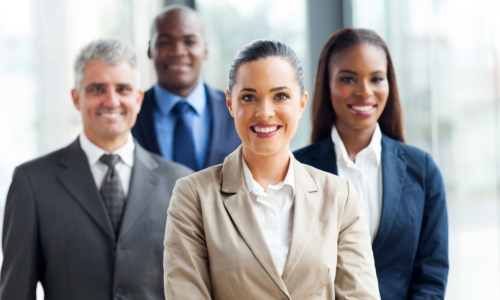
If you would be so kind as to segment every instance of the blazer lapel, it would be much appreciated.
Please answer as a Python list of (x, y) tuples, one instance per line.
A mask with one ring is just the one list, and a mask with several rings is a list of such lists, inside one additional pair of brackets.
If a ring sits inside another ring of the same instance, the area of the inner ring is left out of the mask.
[(282, 277), (285, 283), (287, 282), (301, 257), (304, 249), (307, 245), (309, 236), (314, 224), (313, 220), (316, 215), (319, 201), (316, 197), (317, 187), (315, 183), (307, 171), (298, 161), (294, 160), (295, 188), (294, 210), (292, 238), (289, 252)]
[(290, 298), (288, 291), (275, 266), (270, 252), (257, 220), (254, 215), (250, 197), (244, 181), (243, 168), (241, 161), (241, 145), (237, 150), (228, 156), (225, 160), (223, 166), (222, 192), (229, 193), (234, 193), (234, 195), (224, 200), (224, 204), (234, 223), (244, 240), (253, 253), (256, 258), (279, 288)]
[(131, 179), (129, 192), (120, 230), (119, 235), (120, 237), (124, 236), (148, 206), (152, 200), (152, 197), (160, 181), (159, 177), (153, 172), (159, 166), (146, 151), (136, 143), (135, 154), (135, 159)]
[(226, 134), (227, 128), (228, 119), (229, 114), (226, 112), (227, 108), (225, 104), (225, 99), (205, 85), (206, 97), (211, 110), (212, 125), (209, 149), (205, 163), (205, 168), (220, 163), (220, 156), (224, 154), (224, 142)]
[(406, 173), (406, 169), (407, 163), (401, 158), (399, 156), (397, 145), (391, 140), (387, 136), (383, 135), (382, 142), (382, 179), (383, 185), (382, 208), (381, 218), (379, 228), (375, 239), (372, 246), (374, 256), (378, 253), (391, 230), (400, 204), (402, 191)]
[(88, 160), (80, 145), (78, 138), (65, 149), (61, 156), (60, 163), (68, 167), (59, 174), (58, 179), (73, 197), (79, 205), (83, 208), (102, 230), (114, 240), (115, 236), (107, 211), (97, 189), (94, 179), (89, 166)]

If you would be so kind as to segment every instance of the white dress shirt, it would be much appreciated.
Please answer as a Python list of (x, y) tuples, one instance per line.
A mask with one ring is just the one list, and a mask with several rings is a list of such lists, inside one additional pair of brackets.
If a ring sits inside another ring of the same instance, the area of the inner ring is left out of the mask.
[(365, 213), (372, 241), (372, 243), (375, 238), (379, 227), (382, 208), (382, 189), (381, 144), (382, 137), (378, 122), (370, 143), (370, 144), (356, 155), (354, 162), (349, 158), (343, 142), (335, 126), (333, 126), (331, 135), (335, 149), (338, 173), (339, 176), (348, 180), (352, 183), (359, 195), (361, 205)]
[(242, 157), (243, 165), (244, 175), (247, 188), (250, 192), (250, 197), (252, 201), (253, 212), (256, 217), (261, 228), (278, 272), (282, 275), (288, 254), (291, 240), (293, 223), (293, 206), (295, 193), (294, 182), (293, 156), (290, 152), (290, 162), (287, 174), (284, 180), (276, 185), (268, 185), (267, 192), (255, 181), (244, 159)]
[(83, 132), (79, 137), (80, 144), (87, 157), (97, 188), (100, 190), (103, 180), (107, 172), (109, 167), (98, 159), (104, 154), (116, 154), (120, 156), (120, 159), (115, 168), (119, 175), (125, 197), (128, 196), (130, 181), (134, 160), (135, 143), (131, 134), (130, 133), (127, 141), (122, 147), (111, 153), (107, 152), (96, 145), (89, 140)]

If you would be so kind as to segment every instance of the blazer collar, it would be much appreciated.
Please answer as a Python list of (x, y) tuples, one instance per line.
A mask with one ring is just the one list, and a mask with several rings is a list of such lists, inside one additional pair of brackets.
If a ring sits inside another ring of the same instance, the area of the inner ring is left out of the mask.
[(314, 223), (310, 221), (316, 214), (319, 201), (315, 197), (318, 187), (304, 166), (294, 158), (293, 164), (294, 168), (296, 192), (294, 202), (294, 213), (292, 237), (289, 253), (282, 278), (278, 273), (267, 245), (254, 214), (248, 190), (247, 190), (243, 173), (243, 167), (241, 158), (242, 152), (240, 145), (236, 150), (225, 159), (222, 169), (223, 174), (222, 179), (222, 193), (235, 194), (224, 200), (224, 204), (233, 221), (247, 244), (252, 251), (259, 262), (276, 284), (290, 300), (289, 293), (285, 283), (292, 273), (300, 259)]
[(58, 179), (73, 197), (76, 201), (89, 215), (100, 228), (109, 236), (114, 240), (115, 234), (105, 207), (97, 189), (87, 158), (80, 145), (78, 138), (62, 151), (61, 157), (59, 163), (66, 167), (59, 175)]
[[(115, 240), (116, 238), (107, 210), (97, 188), (85, 154), (82, 150), (78, 139), (63, 150), (59, 163), (67, 168), (59, 174), (58, 179), (61, 183), (70, 193), (73, 197), (105, 233)], [(136, 141), (134, 164), (129, 191), (119, 235), (123, 237), (150, 203), (160, 180), (154, 170), (158, 168), (158, 165), (151, 155), (140, 146)]]
[(160, 178), (155, 171), (158, 167), (157, 162), (153, 159), (152, 155), (145, 150), (136, 142), (135, 153), (135, 161), (132, 173), (128, 197), (123, 216), (119, 234), (119, 237), (124, 237), (130, 229), (150, 204), (160, 181)]
[(382, 137), (382, 182), (383, 186), (382, 207), (381, 219), (378, 231), (372, 246), (374, 256), (378, 254), (389, 234), (395, 221), (401, 200), (402, 192), (406, 174), (407, 162), (404, 160), (400, 146), (398, 142), (384, 135)]

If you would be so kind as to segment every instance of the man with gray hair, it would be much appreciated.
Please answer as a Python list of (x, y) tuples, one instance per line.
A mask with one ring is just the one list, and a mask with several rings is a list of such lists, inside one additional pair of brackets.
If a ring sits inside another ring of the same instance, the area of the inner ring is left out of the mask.
[(142, 104), (143, 92), (138, 88), (139, 76), (135, 52), (128, 43), (114, 39), (101, 39), (93, 42), (83, 48), (75, 63), (75, 87), (71, 92), (74, 105), (82, 114), (83, 133), (67, 147), (16, 167), (6, 203), (2, 245), (4, 257), (0, 278), (0, 299), (12, 300), (36, 299), (37, 281), (42, 284), (46, 299), (62, 300), (79, 299), (164, 299), (162, 262), (164, 230), (170, 196), (176, 180), (191, 173), (186, 167), (163, 159), (159, 156), (148, 152), (134, 141), (130, 132)]

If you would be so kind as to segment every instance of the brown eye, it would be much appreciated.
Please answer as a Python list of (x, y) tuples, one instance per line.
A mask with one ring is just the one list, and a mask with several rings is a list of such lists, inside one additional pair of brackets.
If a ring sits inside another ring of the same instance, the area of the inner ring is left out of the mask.
[(246, 101), (244, 102), (249, 102), (256, 101), (255, 97), (254, 96), (250, 94), (245, 94), (247, 95), (243, 95), (241, 98), (241, 100)]
[(280, 100), (285, 100), (290, 99), (290, 96), (288, 94), (284, 93), (280, 93), (276, 95), (275, 98), (275, 99)]

